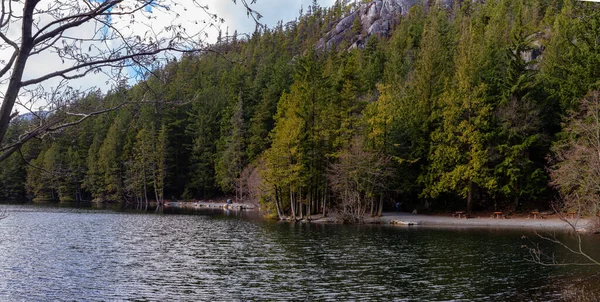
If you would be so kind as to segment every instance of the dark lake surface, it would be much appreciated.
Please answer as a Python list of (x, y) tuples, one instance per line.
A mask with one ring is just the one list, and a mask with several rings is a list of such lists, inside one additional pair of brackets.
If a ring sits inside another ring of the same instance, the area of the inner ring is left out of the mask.
[[(151, 301), (183, 300), (188, 301), (304, 300), (463, 301), (539, 301), (559, 300), (565, 284), (594, 273), (594, 269), (586, 267), (545, 267), (525, 261), (529, 253), (520, 246), (536, 236), (524, 230), (461, 229), (451, 230), (381, 226), (320, 225), (280, 223), (261, 220), (255, 214), (215, 211), (198, 212), (194, 214), (145, 214), (133, 212), (24, 205), (0, 205), (0, 209), (7, 209), (8, 217), (0, 221), (0, 301), (91, 301), (122, 300)], [(599, 257), (600, 240), (588, 237), (585, 244)], [(557, 247), (541, 242), (546, 248), (561, 253)], [(564, 233), (561, 238), (567, 242), (574, 239)]]

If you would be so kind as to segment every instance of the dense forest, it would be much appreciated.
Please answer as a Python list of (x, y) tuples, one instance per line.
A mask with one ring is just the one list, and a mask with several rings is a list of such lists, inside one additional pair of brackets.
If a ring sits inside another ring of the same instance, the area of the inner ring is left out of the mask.
[[(205, 199), (234, 194), (238, 200), (258, 202), (274, 216), (300, 216), (336, 210), (352, 221), (366, 214), (377, 215), (400, 200), (405, 211), (415, 209), (431, 211), (505, 209), (512, 212), (546, 208), (557, 199), (569, 208), (571, 197), (598, 192), (577, 183), (589, 181), (592, 188), (598, 177), (590, 169), (599, 162), (598, 153), (576, 151), (586, 147), (599, 148), (594, 142), (586, 142), (584, 130), (599, 115), (597, 89), (600, 77), (600, 10), (596, 4), (567, 0), (492, 0), (456, 3), (452, 8), (438, 4), (417, 4), (395, 21), (390, 36), (367, 35), (360, 22), (354, 22), (350, 35), (333, 48), (315, 47), (320, 38), (339, 20), (357, 8), (339, 1), (329, 9), (315, 3), (300, 13), (295, 21), (269, 28), (260, 27), (250, 36), (222, 33), (211, 51), (186, 55), (159, 70), (148, 72), (145, 80), (130, 87), (125, 83), (108, 93), (92, 92), (68, 106), (74, 112), (116, 108), (84, 123), (49, 134), (30, 142), (0, 165), (0, 200), (13, 199), (68, 202), (87, 201), (139, 204), (167, 199)], [(62, 111), (26, 114), (13, 121), (7, 137), (13, 139), (43, 119), (51, 119)], [(358, 48), (353, 42), (358, 36), (365, 41)]]

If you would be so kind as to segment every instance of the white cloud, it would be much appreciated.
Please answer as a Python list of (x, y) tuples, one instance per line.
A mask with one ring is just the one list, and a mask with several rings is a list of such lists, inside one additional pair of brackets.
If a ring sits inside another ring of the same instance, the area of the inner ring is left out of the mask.
[[(303, 8), (305, 12), (308, 7), (312, 4), (313, 0), (258, 0), (252, 7), (264, 17), (259, 21), (270, 27), (275, 26), (277, 22), (281, 20), (285, 23), (298, 17), (300, 9)], [(250, 33), (254, 31), (255, 27), (254, 20), (248, 18), (245, 14), (244, 8), (239, 5), (234, 5), (232, 1), (216, 0), (212, 0), (215, 12), (225, 18), (227, 24), (230, 28), (230, 32), (237, 30), (241, 33)], [(323, 7), (331, 7), (336, 0), (318, 0), (319, 5)]]
[[(122, 31), (124, 35), (138, 35), (142, 38), (152, 36), (164, 37), (173, 33), (164, 30), (167, 26), (179, 25), (189, 34), (203, 30), (209, 37), (202, 36), (203, 40), (211, 43), (215, 41), (218, 33), (216, 27), (209, 27), (212, 18), (201, 8), (192, 4), (193, 0), (157, 0), (157, 2), (163, 1), (170, 4), (168, 9), (155, 7), (151, 13), (140, 11), (133, 15), (135, 22), (131, 22), (131, 16), (113, 17), (111, 23)], [(207, 5), (209, 12), (225, 20), (225, 24), (220, 25), (223, 31), (228, 27), (230, 35), (236, 30), (240, 33), (251, 33), (255, 28), (254, 20), (246, 15), (246, 11), (241, 3), (235, 4), (230, 0), (196, 0), (200, 5)], [(273, 26), (280, 20), (286, 22), (296, 19), (302, 6), (306, 10), (313, 0), (259, 0), (251, 7), (263, 16), (260, 22), (269, 26)], [(46, 74), (72, 66), (73, 62), (63, 61), (55, 52), (43, 52), (30, 58), (25, 69), (24, 80), (36, 78)], [(109, 78), (102, 73), (90, 73), (84, 77), (70, 81), (69, 85), (75, 88), (87, 89), (93, 87), (98, 87), (105, 91), (111, 87), (105, 83)], [(97, 22), (89, 22), (68, 31), (68, 36), (80, 38), (91, 38), (101, 25)], [(96, 43), (90, 48), (91, 43), (82, 43), (83, 52), (92, 55), (96, 54), (100, 51), (121, 46), (120, 41), (109, 41), (104, 44)], [(11, 38), (18, 41), (21, 28), (20, 23), (14, 23), (5, 33)], [(43, 88), (49, 91), (57, 87), (60, 82), (59, 77), (43, 82)], [(12, 52), (10, 48), (0, 48), (0, 60), (8, 60)], [(76, 5), (83, 5), (88, 2), (97, 5), (102, 2), (89, 2), (85, 0), (70, 0), (61, 2)], [(54, 17), (40, 15), (39, 24), (46, 24), (54, 20)], [(0, 81), (0, 92), (5, 92), (7, 79), (10, 75), (5, 75)], [(42, 8), (55, 4), (55, 0), (43, 0), (37, 7)], [(335, 0), (320, 0), (320, 5), (326, 7), (332, 5)], [(20, 12), (22, 3), (14, 1), (15, 10)], [(125, 0), (124, 6), (135, 4), (137, 0)], [(26, 100), (28, 96), (24, 96), (21, 100)]]

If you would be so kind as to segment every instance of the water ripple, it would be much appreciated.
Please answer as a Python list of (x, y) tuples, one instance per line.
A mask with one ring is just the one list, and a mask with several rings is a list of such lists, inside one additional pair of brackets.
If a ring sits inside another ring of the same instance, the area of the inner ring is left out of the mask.
[(337, 301), (341, 300), (448, 301), (491, 301), (520, 300), (525, 297), (547, 300), (556, 299), (559, 289), (549, 286), (551, 279), (565, 272), (537, 267), (524, 261), (518, 232), (501, 234), (475, 230), (456, 232), (425, 229), (415, 230), (377, 226), (295, 225), (225, 217), (221, 215), (145, 215), (104, 211), (27, 207), (9, 207), (10, 216), (0, 223), (0, 300), (19, 301), (43, 300), (66, 301), (80, 300), (93, 301), (119, 300), (154, 301), (174, 300), (193, 301), (204, 300), (221, 301), (272, 300), (276, 301), (305, 300)]

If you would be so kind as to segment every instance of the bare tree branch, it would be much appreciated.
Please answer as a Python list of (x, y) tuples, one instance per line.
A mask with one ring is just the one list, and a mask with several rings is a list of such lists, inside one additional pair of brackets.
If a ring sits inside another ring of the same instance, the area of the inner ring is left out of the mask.
[[(97, 7), (87, 12), (79, 14), (64, 17), (49, 23), (45, 26), (39, 29), (37, 33), (32, 37), (34, 45), (46, 40), (52, 38), (68, 29), (79, 26), (84, 23), (89, 21), (102, 14), (112, 8), (119, 3), (120, 3), (124, 0), (112, 0), (103, 2)], [(48, 29), (53, 27), (56, 25), (60, 25), (47, 33), (43, 33)]]
[(578, 224), (580, 221), (580, 210), (575, 219), (570, 220), (562, 213), (560, 211), (555, 202), (551, 205), (559, 217), (559, 218), (569, 226), (570, 231), (575, 237), (576, 242), (574, 246), (566, 243), (554, 234), (544, 235), (536, 233), (536, 236), (540, 239), (560, 247), (571, 254), (580, 257), (584, 262), (565, 262), (556, 258), (554, 254), (550, 255), (544, 252), (544, 250), (538, 244), (534, 244), (531, 246), (524, 245), (523, 247), (529, 251), (530, 257), (527, 261), (533, 262), (543, 266), (600, 266), (600, 262), (584, 251), (583, 240)]
[(49, 174), (53, 174), (53, 173), (41, 167), (34, 165), (29, 161), (25, 159), (24, 155), (22, 153), (21, 149), (18, 149), (17, 151), (22, 161), (27, 165), (37, 170), (39, 170), (45, 173)]
[[(32, 138), (80, 124), (90, 118), (120, 108), (128, 103), (87, 113), (69, 113), (69, 107), (76, 99), (68, 100), (70, 87), (67, 81), (88, 76), (93, 73), (104, 73), (109, 80), (118, 83), (125, 79), (126, 68), (137, 66), (145, 75), (151, 74), (176, 54), (215, 51), (202, 41), (207, 29), (223, 21), (208, 10), (208, 6), (192, 0), (191, 4), (206, 14), (207, 21), (204, 26), (197, 26), (191, 31), (186, 30), (176, 9), (184, 6), (173, 0), (122, 0), (90, 1), (70, 0), (43, 2), (38, 0), (22, 0), (12, 1), (0, 0), (0, 39), (3, 43), (0, 50), (15, 49), (0, 71), (0, 83), (6, 84), (5, 90), (0, 93), (0, 161), (4, 160)], [(13, 111), (15, 104), (20, 104), (39, 119), (39, 125), (19, 136), (16, 141), (6, 142), (5, 137), (11, 120), (15, 118)], [(28, 76), (25, 68), (30, 57), (49, 53), (66, 65), (54, 71)], [(240, 0), (239, 2), (257, 23), (262, 16), (250, 7), (256, 0)], [(157, 27), (155, 10), (163, 15), (170, 15), (173, 19), (163, 27)], [(43, 114), (33, 108), (37, 101), (51, 113)], [(81, 36), (74, 29), (89, 25), (92, 29)], [(47, 92), (49, 82), (53, 84), (58, 80), (58, 85)], [(8, 35), (18, 27), (21, 33), (14, 36)], [(198, 23), (198, 19), (186, 21)]]

